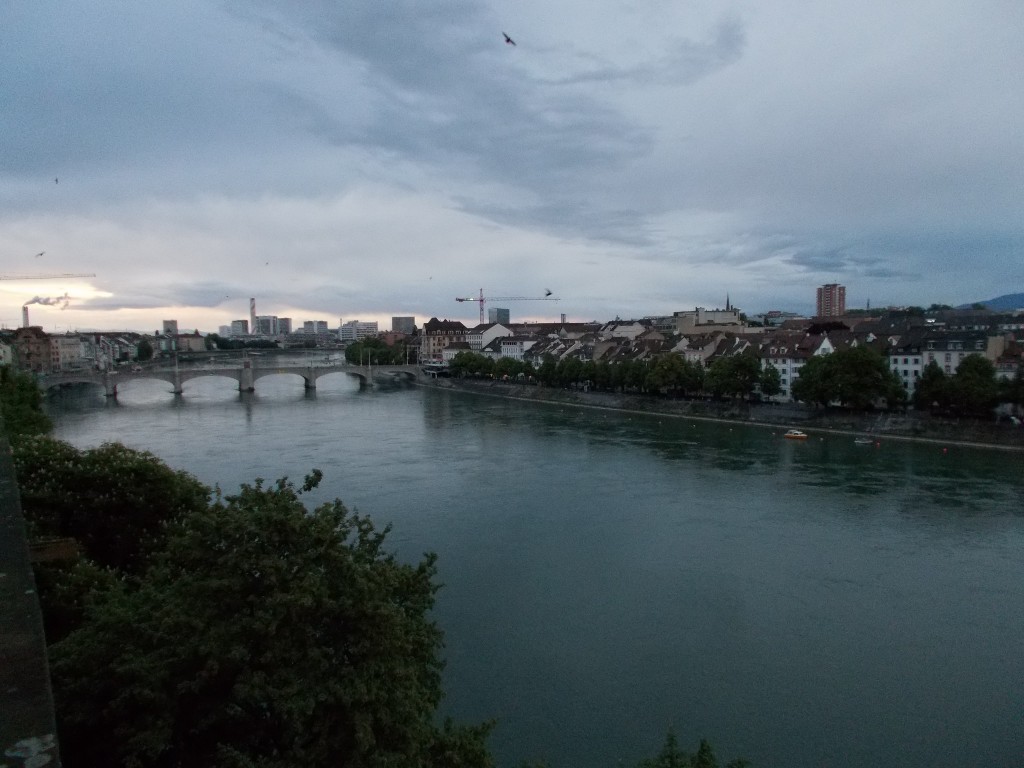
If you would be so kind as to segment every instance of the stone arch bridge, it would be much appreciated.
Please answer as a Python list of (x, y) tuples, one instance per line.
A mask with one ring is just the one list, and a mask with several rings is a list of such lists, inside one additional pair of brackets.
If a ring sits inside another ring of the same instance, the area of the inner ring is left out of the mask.
[(268, 365), (254, 368), (249, 360), (239, 365), (181, 367), (161, 366), (124, 368), (113, 371), (88, 371), (51, 374), (38, 378), (39, 385), (44, 391), (52, 387), (80, 383), (96, 384), (103, 387), (108, 397), (116, 397), (118, 385), (142, 379), (156, 379), (171, 383), (175, 395), (183, 394), (183, 383), (196, 378), (221, 377), (237, 381), (239, 392), (253, 392), (258, 379), (272, 375), (289, 374), (301, 377), (307, 390), (314, 390), (319, 377), (337, 373), (343, 373), (360, 379), (360, 388), (372, 387), (375, 379), (387, 379), (414, 382), (426, 377), (417, 365), (390, 365), (360, 366), (344, 364), (336, 365)]

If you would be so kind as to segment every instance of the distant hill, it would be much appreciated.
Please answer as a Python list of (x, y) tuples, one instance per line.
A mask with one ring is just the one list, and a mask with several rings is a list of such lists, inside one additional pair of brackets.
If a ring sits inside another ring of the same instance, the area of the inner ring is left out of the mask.
[(1024, 308), (1024, 293), (1017, 293), (1003, 295), (992, 299), (980, 301), (962, 305), (957, 308), (970, 308), (974, 303), (981, 304), (993, 311), (1007, 311)]

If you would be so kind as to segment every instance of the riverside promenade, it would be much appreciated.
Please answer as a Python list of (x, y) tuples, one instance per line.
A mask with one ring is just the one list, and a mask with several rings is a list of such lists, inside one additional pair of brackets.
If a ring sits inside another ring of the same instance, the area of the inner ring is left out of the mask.
[(42, 618), (32, 570), (25, 528), (10, 448), (0, 421), (0, 765), (12, 768), (23, 766), (60, 766), (56, 738), (55, 720)]

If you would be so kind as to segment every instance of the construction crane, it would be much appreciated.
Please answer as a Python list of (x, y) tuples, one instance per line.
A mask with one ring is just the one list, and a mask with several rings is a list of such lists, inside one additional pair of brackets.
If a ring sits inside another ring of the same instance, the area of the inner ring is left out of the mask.
[(0, 280), (10, 281), (25, 280), (53, 279), (80, 278), (95, 277), (95, 273), (62, 273), (60, 274), (39, 274), (17, 275), (0, 275)]
[(550, 296), (550, 290), (545, 297), (485, 297), (481, 287), (478, 297), (455, 297), (456, 302), (479, 302), (479, 311), (480, 323), (483, 324), (485, 317), (485, 301), (559, 301), (560, 299), (556, 297)]

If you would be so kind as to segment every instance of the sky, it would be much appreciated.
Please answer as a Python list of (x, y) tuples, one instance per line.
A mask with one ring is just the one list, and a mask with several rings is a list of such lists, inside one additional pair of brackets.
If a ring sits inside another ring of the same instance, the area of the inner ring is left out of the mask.
[(156, 330), (166, 318), (205, 332), (247, 317), (252, 296), (258, 313), (304, 320), (377, 320), (385, 330), (393, 315), (477, 321), (479, 292), (518, 321), (631, 319), (730, 303), (751, 314), (773, 309), (812, 313), (817, 285), (845, 284), (848, 307), (966, 303), (1024, 290), (1024, 4), (1017, 0), (714, 1), (710, 0), (464, 0), (348, 2), (142, 2), (7, 0), (0, 11), (0, 276), (90, 274), (86, 277), (0, 281), (0, 327), (17, 327), (28, 302), (32, 323), (50, 331), (106, 329)]

